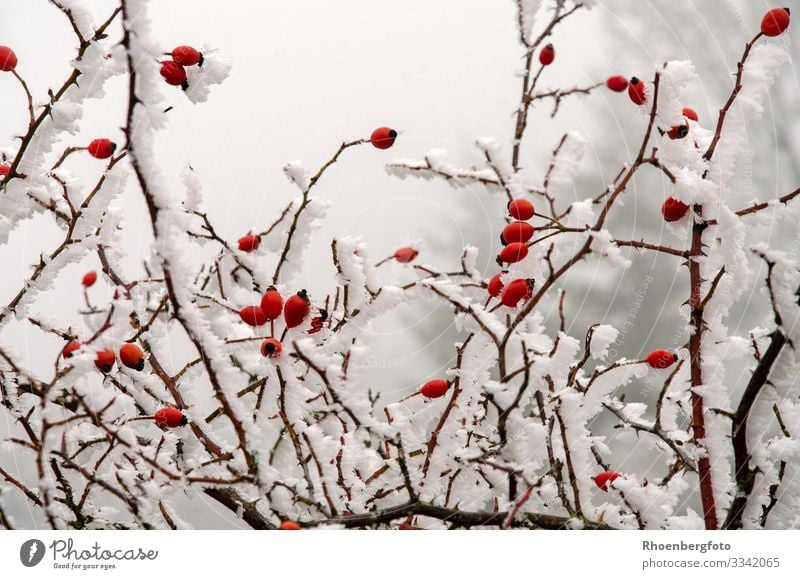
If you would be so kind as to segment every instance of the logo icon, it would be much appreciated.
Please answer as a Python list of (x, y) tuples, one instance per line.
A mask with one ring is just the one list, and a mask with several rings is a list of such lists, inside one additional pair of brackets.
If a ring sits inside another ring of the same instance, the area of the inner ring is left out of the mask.
[(37, 539), (32, 539), (24, 542), (20, 549), (20, 560), (25, 567), (33, 567), (39, 564), (42, 560), (46, 551), (44, 543)]

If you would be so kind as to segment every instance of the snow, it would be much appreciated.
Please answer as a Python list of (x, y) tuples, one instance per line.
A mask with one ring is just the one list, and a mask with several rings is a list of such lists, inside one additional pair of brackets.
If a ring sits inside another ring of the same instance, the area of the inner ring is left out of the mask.
[(514, 0), (517, 5), (519, 23), (521, 36), (527, 44), (533, 41), (533, 30), (538, 12), (542, 3), (541, 0)]
[(569, 193), (574, 186), (574, 180), (578, 172), (579, 166), (588, 146), (588, 142), (583, 136), (576, 132), (568, 132), (559, 150), (558, 154), (554, 156), (552, 165), (553, 169), (550, 175), (549, 185), (552, 192), (556, 195)]
[(612, 326), (607, 324), (601, 324), (592, 329), (590, 348), (592, 358), (596, 360), (601, 360), (607, 358), (609, 346), (615, 342), (619, 334), (618, 330)]

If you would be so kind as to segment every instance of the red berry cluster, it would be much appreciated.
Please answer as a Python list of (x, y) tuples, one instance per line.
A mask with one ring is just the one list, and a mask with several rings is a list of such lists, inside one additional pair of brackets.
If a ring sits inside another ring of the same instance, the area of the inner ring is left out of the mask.
[[(514, 199), (508, 205), (509, 214), (514, 220), (506, 225), (501, 234), (501, 242), (504, 246), (496, 259), (499, 265), (515, 263), (524, 259), (528, 253), (528, 242), (534, 234), (534, 228), (528, 221), (536, 214), (533, 204), (525, 199)], [(509, 307), (515, 307), (532, 296), (533, 280), (518, 278), (504, 285), (500, 278), (506, 272), (502, 271), (494, 275), (487, 284), (487, 288), (490, 298), (499, 298), (502, 304)]]
[[(630, 100), (638, 105), (644, 105), (647, 101), (647, 88), (641, 80), (634, 76), (629, 81), (623, 76), (615, 75), (606, 79), (606, 87), (615, 92), (623, 92), (627, 89)], [(788, 29), (790, 22), (790, 8), (774, 8), (765, 13), (762, 19), (760, 30), (764, 36), (773, 37), (778, 36)], [(551, 63), (555, 55), (553, 51), (551, 56), (544, 56), (546, 46), (540, 54), (540, 61), (543, 65)], [(684, 110), (684, 116), (689, 117)], [(549, 62), (545, 61), (549, 58)]]
[(179, 86), (184, 90), (188, 89), (187, 75), (184, 67), (197, 65), (202, 67), (204, 59), (202, 53), (190, 46), (178, 46), (171, 52), (166, 54), (172, 57), (172, 60), (166, 60), (161, 62), (160, 74), (168, 85)]
[[(119, 349), (119, 355), (121, 362), (127, 367), (139, 371), (143, 370), (145, 357), (143, 352), (138, 345), (131, 343), (126, 343)], [(95, 366), (105, 374), (111, 371), (116, 361), (116, 356), (113, 350), (106, 348), (97, 352), (95, 356)], [(62, 355), (64, 359), (68, 359), (72, 357), (73, 353), (79, 350), (82, 346), (80, 341), (73, 339), (66, 345), (62, 351)], [(97, 272), (93, 271), (89, 271), (82, 276), (81, 285), (87, 290), (95, 284), (98, 278)]]
[[(311, 305), (306, 290), (301, 290), (284, 301), (283, 297), (275, 287), (269, 287), (263, 295), (259, 305), (253, 305), (242, 308), (239, 313), (241, 321), (250, 326), (258, 327), (274, 321), (282, 317), (287, 329), (298, 327), (304, 322), (310, 313)], [(282, 343), (273, 335), (262, 341), (260, 348), (261, 354), (265, 357), (276, 358), (282, 353)], [(321, 330), (328, 317), (327, 311), (320, 309), (318, 315), (312, 318), (308, 334), (316, 334)]]
[[(145, 366), (145, 354), (137, 344), (130, 342), (126, 342), (119, 349), (119, 361), (128, 368), (141, 372)], [(186, 425), (188, 421), (184, 414), (177, 408), (167, 407), (157, 411), (153, 418), (158, 426), (165, 428), (174, 428)], [(117, 357), (113, 349), (105, 348), (96, 352), (94, 362), (96, 367), (104, 373), (109, 373), (113, 368)], [(80, 350), (83, 346), (80, 341), (73, 339), (67, 343), (62, 352), (63, 359), (71, 359), (74, 353)], [(82, 285), (87, 288), (93, 286), (97, 279), (97, 273), (91, 270), (82, 277)]]
[(606, 87), (615, 92), (624, 92), (627, 88), (628, 95), (632, 102), (638, 105), (644, 105), (647, 101), (647, 91), (645, 83), (635, 76), (629, 80), (625, 77), (620, 75), (614, 75), (606, 79)]
[[(133, 343), (125, 343), (119, 350), (120, 361), (127, 367), (139, 371), (144, 370), (144, 362), (145, 358), (144, 353), (140, 347)], [(95, 356), (95, 366), (104, 373), (108, 373), (112, 370), (116, 360), (115, 352), (111, 349), (105, 348), (97, 352)], [(83, 345), (77, 340), (72, 339), (63, 349), (62, 353), (63, 359), (68, 359), (72, 357), (75, 352), (81, 349)]]

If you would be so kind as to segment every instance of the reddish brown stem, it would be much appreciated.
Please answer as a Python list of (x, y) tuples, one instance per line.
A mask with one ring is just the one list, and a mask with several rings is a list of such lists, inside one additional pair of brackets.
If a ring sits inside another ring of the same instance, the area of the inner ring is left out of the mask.
[[(692, 328), (689, 340), (692, 422), (693, 434), (697, 445), (704, 448), (705, 430), (704, 408), (703, 397), (697, 392), (697, 388), (703, 385), (702, 368), (702, 338), (704, 327), (703, 315), (704, 305), (701, 298), (702, 286), (702, 276), (699, 258), (703, 255), (703, 247), (702, 236), (707, 226), (702, 220), (702, 205), (695, 205), (695, 222), (693, 226), (689, 265), (690, 277), (690, 305), (691, 309), (690, 322)], [(707, 452), (698, 460), (698, 471), (700, 482), (700, 492), (706, 529), (718, 529), (718, 524), (711, 472), (710, 460)]]

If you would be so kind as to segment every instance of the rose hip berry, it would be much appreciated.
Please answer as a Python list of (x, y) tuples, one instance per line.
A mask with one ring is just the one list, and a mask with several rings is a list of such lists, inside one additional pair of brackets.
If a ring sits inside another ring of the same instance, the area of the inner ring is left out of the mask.
[(64, 348), (62, 353), (64, 360), (72, 357), (73, 352), (77, 351), (81, 347), (81, 343), (76, 340), (71, 340)]
[(373, 146), (379, 149), (387, 149), (392, 147), (398, 134), (395, 130), (388, 127), (379, 127), (372, 132), (370, 140)]
[(311, 323), (311, 327), (308, 331), (308, 334), (311, 335), (318, 333), (322, 330), (324, 324), (328, 317), (328, 313), (325, 309), (321, 309), (318, 316), (312, 318)]
[(695, 122), (699, 122), (699, 116), (697, 112), (693, 109), (689, 107), (684, 107), (682, 110), (682, 115), (687, 118)]
[(522, 243), (511, 243), (502, 249), (498, 256), (498, 261), (502, 263), (514, 263), (522, 260), (528, 255), (528, 248), (526, 244)]
[[(787, 8), (773, 8), (764, 14), (761, 24), (761, 31), (765, 36), (772, 37), (780, 35), (788, 28), (790, 21), (790, 10)], [(2, 57), (0, 57), (0, 63), (2, 63)]]
[(110, 372), (114, 365), (116, 359), (114, 351), (110, 349), (104, 349), (97, 352), (95, 359), (95, 366), (103, 372)]
[(94, 271), (88, 271), (82, 278), (81, 284), (85, 287), (90, 287), (94, 285), (97, 280), (97, 273)]
[(270, 286), (261, 298), (260, 306), (263, 313), (268, 320), (274, 320), (279, 318), (283, 310), (283, 298), (276, 288)]
[(449, 388), (449, 382), (443, 379), (433, 379), (422, 385), (419, 391), (425, 398), (438, 398), (446, 394)]
[(188, 87), (186, 73), (184, 67), (174, 61), (164, 61), (161, 63), (160, 74), (169, 85), (176, 86), (181, 86), (185, 91)]
[(514, 308), (522, 301), (526, 301), (532, 296), (532, 291), (533, 281), (526, 279), (515, 279), (508, 284), (503, 291), (501, 297), (501, 301), (503, 305)]
[(198, 65), (202, 66), (203, 62), (203, 57), (201, 53), (193, 47), (184, 45), (174, 48), (171, 54), (173, 61), (179, 65), (184, 66), (189, 66)]
[(302, 530), (301, 526), (297, 522), (290, 520), (282, 521), (279, 527), (280, 530)]
[(503, 230), (501, 236), (505, 243), (512, 243), (514, 242), (525, 243), (534, 235), (534, 229), (532, 225), (524, 221), (515, 221), (508, 224)]
[(261, 240), (258, 235), (249, 234), (242, 237), (238, 240), (238, 246), (239, 250), (243, 251), (248, 253), (257, 250), (260, 244)]
[(144, 354), (140, 347), (133, 343), (126, 343), (119, 349), (119, 357), (121, 361), (126, 367), (139, 371), (143, 370), (145, 362), (144, 361)]
[(684, 139), (689, 133), (689, 126), (687, 122), (682, 123), (682, 124), (671, 127), (667, 134), (668, 137), (673, 140)]
[(628, 94), (631, 101), (638, 105), (644, 105), (647, 101), (647, 92), (645, 83), (636, 77), (632, 77), (628, 87)]
[(247, 306), (240, 310), (239, 314), (242, 321), (247, 324), (254, 327), (264, 325), (268, 320), (267, 316), (263, 312), (260, 306)]
[(674, 222), (683, 218), (689, 210), (689, 206), (676, 199), (673, 197), (668, 197), (664, 202), (662, 206), (662, 215), (665, 221), (670, 222)]
[(539, 54), (539, 60), (541, 65), (546, 66), (552, 64), (554, 60), (556, 55), (554, 47), (552, 44), (546, 44), (541, 50)]
[(9, 46), (0, 46), (0, 71), (7, 72), (13, 71), (17, 65), (18, 61), (16, 54)]
[(176, 408), (172, 407), (166, 407), (156, 411), (154, 418), (157, 425), (162, 427), (175, 428), (185, 426), (188, 422), (188, 420), (182, 412)]
[(677, 361), (677, 356), (673, 353), (667, 350), (661, 349), (657, 349), (650, 352), (647, 356), (646, 361), (649, 366), (656, 369), (666, 369)]
[(393, 256), (396, 261), (400, 263), (408, 263), (412, 261), (416, 258), (418, 254), (417, 250), (411, 247), (404, 247), (399, 249), (394, 252)]
[(504, 272), (499, 272), (492, 277), (488, 283), (487, 288), (488, 293), (492, 297), (498, 297), (503, 289), (504, 285), (501, 280), (501, 276), (502, 276)]
[(606, 81), (606, 86), (611, 90), (615, 92), (621, 92), (625, 91), (628, 87), (628, 80), (624, 77), (620, 75), (615, 75), (610, 77)]
[(279, 356), (282, 351), (282, 345), (280, 341), (274, 338), (266, 338), (261, 344), (260, 349), (262, 356), (266, 357), (270, 357), (274, 358)]
[(309, 300), (305, 289), (287, 299), (284, 308), (284, 318), (287, 328), (293, 328), (299, 326), (308, 315), (310, 307)]
[(534, 205), (529, 201), (525, 199), (515, 199), (508, 203), (509, 214), (516, 219), (524, 221), (531, 219), (534, 215)]
[(115, 143), (106, 138), (102, 138), (91, 141), (87, 148), (88, 153), (93, 157), (99, 159), (107, 159), (113, 155), (117, 147)]
[(620, 474), (614, 471), (604, 471), (592, 478), (592, 479), (598, 487), (605, 492), (608, 492), (608, 485), (621, 476)]

